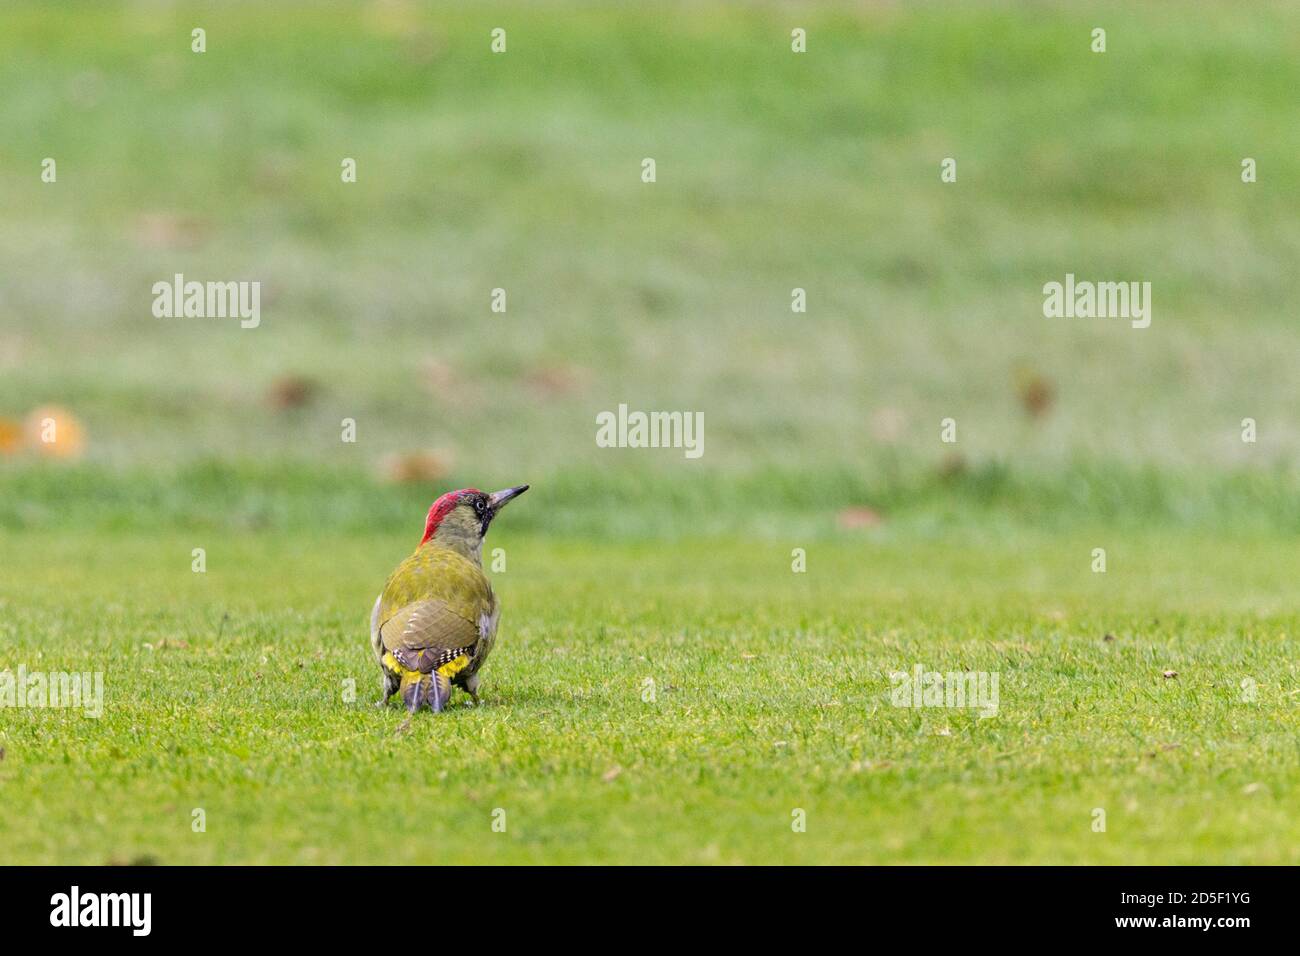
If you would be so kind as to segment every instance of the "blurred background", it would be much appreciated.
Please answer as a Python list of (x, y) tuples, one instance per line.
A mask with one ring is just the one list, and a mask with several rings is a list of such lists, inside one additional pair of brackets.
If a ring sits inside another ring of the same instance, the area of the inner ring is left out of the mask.
[[(314, 521), (350, 526), (410, 520), (410, 509), (446, 487), (533, 482), (550, 502), (514, 515), (521, 525), (599, 534), (949, 525), (996, 516), (1032, 522), (1091, 520), (1298, 528), (1300, 213), (1300, 8), (1293, 4), (1116, 4), (548, 4), (7, 2), (0, 15), (0, 527), (141, 526), (173, 521), (276, 527)], [(705, 455), (596, 448), (594, 416), (619, 406), (705, 413)], [(151, 286), (172, 277), (262, 282), (262, 326), (243, 331), (236, 320), (154, 318)], [(1152, 324), (1042, 317), (1042, 285), (1065, 277), (1152, 282)], [(53, 415), (65, 426), (55, 449), (33, 440), (34, 423)], [(507, 53), (489, 52), (492, 28), (507, 29)], [(957, 444), (939, 442), (944, 417), (958, 422)], [(806, 29), (808, 53), (790, 52), (792, 28)], [(940, 183), (943, 158), (957, 159), (957, 183)], [(1257, 160), (1258, 183), (1242, 184), (1242, 158)], [(57, 183), (40, 182), (43, 158), (57, 160)], [(206, 29), (207, 52), (190, 52), (192, 28)], [(1095, 26), (1107, 29), (1107, 53), (1090, 51)], [(794, 287), (807, 290), (807, 313), (790, 311)], [(342, 159), (356, 159), (357, 182), (340, 182)], [(1258, 421), (1258, 442), (1242, 443), (1244, 417)], [(507, 312), (490, 311), (492, 289), (506, 289)], [(340, 441), (342, 419), (356, 419), (357, 442)], [(656, 159), (657, 182), (640, 181), (644, 157)]]

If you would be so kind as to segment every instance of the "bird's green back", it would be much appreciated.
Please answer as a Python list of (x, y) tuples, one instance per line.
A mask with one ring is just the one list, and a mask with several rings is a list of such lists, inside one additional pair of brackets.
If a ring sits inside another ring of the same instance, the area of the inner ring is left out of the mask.
[(393, 572), (383, 590), (379, 620), (381, 626), (405, 607), (420, 601), (442, 601), (448, 610), (476, 625), (484, 615), (490, 615), (495, 603), (495, 598), (488, 578), (477, 564), (456, 551), (428, 541), (402, 562)]

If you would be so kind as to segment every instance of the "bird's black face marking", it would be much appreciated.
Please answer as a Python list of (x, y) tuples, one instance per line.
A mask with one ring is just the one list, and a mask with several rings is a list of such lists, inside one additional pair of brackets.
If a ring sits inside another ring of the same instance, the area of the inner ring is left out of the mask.
[(483, 494), (479, 494), (472, 497), (473, 506), (480, 523), (480, 538), (486, 534), (494, 513), (490, 506), (488, 496)]

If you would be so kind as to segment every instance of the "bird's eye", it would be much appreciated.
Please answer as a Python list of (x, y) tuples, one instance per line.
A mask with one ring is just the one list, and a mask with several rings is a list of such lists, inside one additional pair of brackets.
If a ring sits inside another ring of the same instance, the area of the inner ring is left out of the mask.
[(483, 514), (486, 506), (484, 500), (480, 498), (481, 499), (476, 499), (475, 504), (476, 511), (479, 515)]

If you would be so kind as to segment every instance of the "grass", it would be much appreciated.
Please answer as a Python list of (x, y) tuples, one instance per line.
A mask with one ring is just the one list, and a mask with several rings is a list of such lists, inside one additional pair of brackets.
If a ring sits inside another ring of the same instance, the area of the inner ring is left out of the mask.
[[(0, 844), (5, 862), (586, 862), (1299, 863), (1295, 533), (1300, 532), (1300, 377), (1296, 377), (1300, 170), (1300, 10), (1287, 3), (1170, 5), (1023, 3), (668, 4), (137, 3), (13, 1), (0, 14), (0, 546), (0, 669), (103, 671), (105, 714), (0, 708)], [(364, 630), (371, 601), (438, 490), (534, 484), (492, 532), (505, 553), (503, 635), (484, 676), (486, 707), (416, 717), (368, 707), (377, 682)], [(1066, 275), (1153, 282), (1152, 325), (1043, 319), (1041, 287)], [(153, 318), (151, 284), (174, 275), (263, 282), (262, 325)], [(595, 414), (619, 405), (705, 412), (706, 455), (595, 447)], [(889, 673), (917, 666), (1000, 675), (998, 716), (891, 706)], [(70, 409), (87, 436), (80, 462), (6, 452), (10, 422), (49, 402)], [(433, 450), (445, 474), (394, 485), (388, 457)], [(880, 523), (853, 531), (840, 518), (869, 507)], [(808, 29), (808, 53), (788, 52), (792, 25)], [(487, 52), (494, 26), (508, 28), (508, 54)], [(208, 29), (208, 53), (188, 52), (194, 25)], [(958, 159), (958, 183), (940, 183), (940, 160)], [(358, 182), (340, 183), (341, 158), (357, 158)], [(1088, 51), (1097, 24), (1109, 31), (1105, 56)], [(42, 158), (58, 160), (58, 183), (39, 182)], [(507, 314), (488, 311), (495, 287), (508, 290)], [(1259, 182), (1239, 181), (1245, 156), (1258, 160)], [(945, 417), (958, 422), (957, 445), (938, 441)], [(657, 159), (658, 182), (639, 181), (642, 158)], [(790, 312), (792, 288), (807, 289), (808, 312)], [(1095, 547), (1107, 549), (1107, 573), (1089, 570)]]
[[(408, 525), (427, 508), (436, 487), (502, 487), (529, 481), (536, 506), (511, 517), (522, 530), (595, 540), (662, 540), (691, 535), (745, 535), (795, 543), (837, 535), (843, 510), (868, 505), (882, 520), (878, 536), (935, 538), (959, 531), (1063, 530), (1103, 526), (1117, 532), (1183, 529), (1232, 535), (1300, 533), (1300, 484), (1287, 468), (1202, 472), (1078, 463), (1053, 473), (1037, 473), (994, 462), (974, 469), (957, 460), (951, 469), (902, 465), (887, 453), (856, 467), (843, 465), (813, 472), (787, 465), (736, 475), (684, 471), (642, 474), (615, 467), (602, 471), (572, 468), (550, 478), (515, 469), (492, 475), (465, 470), (433, 480), (393, 484), (358, 468), (325, 468), (304, 463), (200, 461), (178, 468), (111, 470), (95, 465), (57, 466), (35, 462), (0, 470), (0, 529), (69, 533), (91, 529), (128, 534), (144, 530), (271, 531), (287, 534), (322, 528), (351, 533)], [(628, 463), (643, 453), (618, 450)]]
[[(800, 458), (812, 468), (876, 453), (878, 415), (894, 419), (901, 455), (934, 458), (940, 418), (956, 417), (967, 459), (1061, 468), (1076, 456), (1191, 468), (1295, 462), (1300, 440), (1291, 412), (1300, 398), (1288, 359), (1297, 349), (1300, 131), (1293, 92), (1300, 84), (1300, 15), (1292, 4), (1200, 3), (1193, 13), (1164, 5), (969, 4), (776, 6), (436, 5), (385, 3), (164, 5), (6, 3), (1, 38), (0, 246), (9, 276), (0, 305), (0, 415), (58, 400), (86, 418), (96, 459), (117, 464), (270, 455), (357, 465), (393, 451), (437, 447), (463, 468), (551, 473), (610, 465), (591, 440), (596, 412), (618, 406), (705, 411), (709, 470), (746, 471)], [(1153, 281), (1153, 327), (1043, 319), (1041, 286), (1066, 275)], [(263, 281), (262, 326), (154, 319), (150, 285), (175, 274)], [(1045, 420), (1026, 422), (1013, 383), (1027, 371), (1052, 383), (1057, 399)], [(310, 407), (278, 412), (263, 397), (283, 375), (306, 375), (320, 387)], [(1243, 416), (1260, 421), (1260, 444), (1244, 449), (1237, 432)], [(509, 52), (492, 57), (487, 34), (498, 23), (509, 27)], [(809, 30), (809, 53), (788, 52), (794, 17)], [(59, 160), (60, 182), (44, 187), (37, 177), (43, 156)], [(208, 53), (189, 53), (189, 30), (207, 24)], [(358, 420), (358, 446), (340, 447), (339, 421)], [(1089, 52), (1089, 31), (1105, 21), (1109, 52)], [(1260, 182), (1240, 183), (1241, 157), (1258, 159)], [(358, 183), (339, 182), (341, 157), (358, 159)], [(639, 182), (642, 157), (658, 159), (658, 182)], [(808, 290), (808, 313), (790, 313), (791, 288)], [(939, 162), (958, 159), (958, 183), (940, 183)], [(509, 292), (506, 316), (488, 310), (495, 287)]]
[[(505, 520), (493, 532), (509, 563), (496, 580), (505, 608), (502, 640), (485, 674), (485, 707), (432, 715), (370, 709), (377, 681), (366, 644), (366, 611), (386, 572), (410, 546), (409, 535), (205, 536), (207, 574), (190, 571), (193, 535), (6, 535), (4, 548), (25, 558), (0, 581), (1, 645), (31, 670), (104, 669), (107, 692), (102, 720), (67, 711), (7, 710), (0, 731), (0, 826), (9, 862), (620, 862), (885, 862), (1296, 863), (1300, 825), (1292, 811), (1299, 794), (1295, 553), (1288, 540), (1209, 540), (1186, 535), (1137, 537), (1111, 547), (1107, 574), (1089, 571), (1093, 534), (952, 543), (826, 541), (808, 548), (808, 572), (792, 574), (788, 548), (740, 540), (605, 544), (516, 534)], [(925, 668), (1000, 673), (998, 716), (891, 706), (889, 672)], [(807, 832), (790, 830), (795, 807), (808, 812)], [(1106, 833), (1091, 831), (1094, 807), (1107, 811)], [(193, 809), (206, 811), (206, 833), (191, 831)], [(506, 833), (491, 830), (494, 809), (506, 810)], [(357, 702), (343, 701), (346, 680), (356, 680)], [(1257, 685), (1257, 700), (1243, 700), (1243, 680)]]

